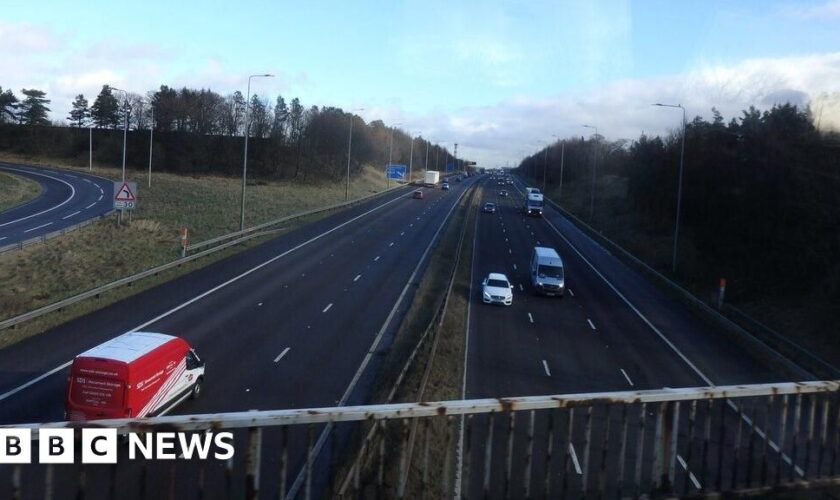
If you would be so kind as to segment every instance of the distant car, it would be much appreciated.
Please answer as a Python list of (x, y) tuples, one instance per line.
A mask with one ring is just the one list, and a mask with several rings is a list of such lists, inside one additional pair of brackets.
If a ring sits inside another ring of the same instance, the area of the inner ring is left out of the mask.
[(499, 192), (499, 196), (503, 197), (507, 197), (508, 196), (508, 192), (506, 190), (502, 190)]
[(491, 273), (482, 281), (482, 299), (484, 303), (491, 304), (495, 303), (508, 306), (512, 305), (512, 300), (513, 296), (512, 291), (513, 287), (510, 283), (506, 275), (499, 273)]
[(450, 188), (450, 186), (448, 182), (443, 182), (441, 185), (441, 190), (449, 190)]
[(493, 203), (487, 202), (483, 207), (483, 212), (488, 213), (495, 213), (496, 211), (496, 205)]
[(416, 190), (412, 193), (412, 197), (415, 199), (422, 199), (424, 198), (423, 193), (421, 190)]

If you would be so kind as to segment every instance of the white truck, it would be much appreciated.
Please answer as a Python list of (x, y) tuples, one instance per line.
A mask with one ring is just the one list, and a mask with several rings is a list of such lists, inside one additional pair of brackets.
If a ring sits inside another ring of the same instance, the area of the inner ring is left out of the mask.
[(429, 170), (425, 172), (425, 177), (424, 184), (428, 187), (432, 187), (432, 188), (436, 187), (439, 182), (440, 178), (440, 173), (437, 171)]
[(526, 195), (523, 208), (524, 215), (541, 217), (543, 213), (544, 199), (542, 194), (538, 188), (526, 187)]

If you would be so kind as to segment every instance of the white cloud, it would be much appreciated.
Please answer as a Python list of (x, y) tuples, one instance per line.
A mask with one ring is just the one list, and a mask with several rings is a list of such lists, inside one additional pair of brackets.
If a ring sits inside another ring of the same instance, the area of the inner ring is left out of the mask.
[(703, 64), (683, 74), (666, 77), (620, 80), (586, 91), (578, 91), (548, 98), (515, 97), (495, 105), (464, 108), (446, 114), (438, 113), (410, 116), (393, 107), (384, 110), (386, 121), (396, 116), (409, 128), (423, 130), (428, 137), (457, 138), (465, 154), (487, 166), (514, 164), (522, 155), (538, 150), (540, 141), (553, 140), (552, 135), (563, 137), (589, 135), (591, 131), (582, 127), (585, 123), (597, 125), (601, 134), (612, 140), (623, 138), (634, 139), (642, 132), (660, 134), (679, 127), (679, 110), (665, 110), (650, 106), (656, 102), (683, 104), (689, 120), (698, 115), (710, 117), (712, 107), (716, 107), (727, 119), (740, 116), (741, 111), (752, 105), (764, 110), (777, 103), (789, 101), (799, 104), (811, 103), (815, 115), (821, 113), (821, 127), (840, 129), (840, 52), (809, 56), (755, 59), (732, 65)]
[(805, 20), (825, 20), (840, 19), (840, 0), (830, 0), (821, 4), (804, 6), (802, 5), (791, 5), (782, 9), (782, 13), (794, 17)]

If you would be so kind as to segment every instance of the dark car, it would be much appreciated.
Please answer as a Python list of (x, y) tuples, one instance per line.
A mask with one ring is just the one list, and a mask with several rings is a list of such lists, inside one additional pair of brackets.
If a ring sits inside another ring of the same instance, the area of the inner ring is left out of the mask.
[(412, 197), (415, 199), (423, 199), (423, 192), (420, 190), (416, 190), (412, 193)]
[(508, 196), (508, 192), (506, 190), (502, 190), (499, 192), (499, 196), (503, 197), (507, 197)]
[(483, 207), (482, 211), (486, 213), (495, 213), (496, 211), (496, 205), (493, 203), (487, 202)]

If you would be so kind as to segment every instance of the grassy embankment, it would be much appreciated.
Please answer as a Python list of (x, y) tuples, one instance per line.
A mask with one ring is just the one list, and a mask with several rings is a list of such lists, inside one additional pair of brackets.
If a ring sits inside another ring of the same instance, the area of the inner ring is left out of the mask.
[(41, 190), (40, 185), (36, 182), (24, 177), (7, 173), (8, 172), (0, 172), (0, 212), (35, 198), (40, 194)]
[[(670, 277), (673, 239), (672, 230), (661, 232), (645, 225), (636, 214), (627, 195), (627, 179), (616, 176), (603, 176), (598, 182), (595, 202), (594, 219), (590, 221), (590, 194), (588, 182), (565, 183), (562, 194), (562, 206), (595, 228), (604, 235), (656, 270)], [(828, 302), (817, 289), (795, 298), (772, 289), (765, 293), (741, 293), (731, 279), (727, 294), (728, 302), (772, 329), (786, 336), (836, 366), (840, 365), (840, 343), (836, 339), (837, 324), (840, 320), (840, 308)], [(678, 282), (703, 300), (712, 301), (719, 279), (712, 270), (716, 268), (716, 263), (708, 261), (696, 248), (696, 238), (690, 227), (682, 226), (680, 230)], [(560, 199), (557, 189), (549, 186), (546, 194), (556, 202)]]
[[(50, 241), (0, 255), (0, 319), (8, 318), (117, 279), (174, 260), (179, 254), (179, 232), (181, 227), (188, 227), (191, 242), (197, 242), (238, 229), (241, 180), (233, 178), (206, 176), (187, 176), (153, 172), (152, 187), (148, 188), (144, 171), (128, 171), (127, 178), (139, 184), (139, 206), (130, 225), (116, 226), (114, 216)], [(344, 184), (339, 182), (323, 183), (257, 182), (247, 187), (246, 212), (248, 226), (302, 211), (344, 201)], [(12, 343), (66, 321), (230, 255), (258, 242), (258, 238), (166, 272), (133, 285), (108, 292), (99, 299), (83, 301), (66, 309), (0, 332), (0, 347)], [(385, 182), (381, 175), (367, 167), (363, 173), (351, 181), (350, 199), (384, 190)], [(4, 160), (69, 168), (59, 162), (4, 156)], [(93, 173), (114, 179), (119, 176), (119, 170), (94, 166)], [(288, 229), (317, 218), (313, 216), (283, 225)]]

